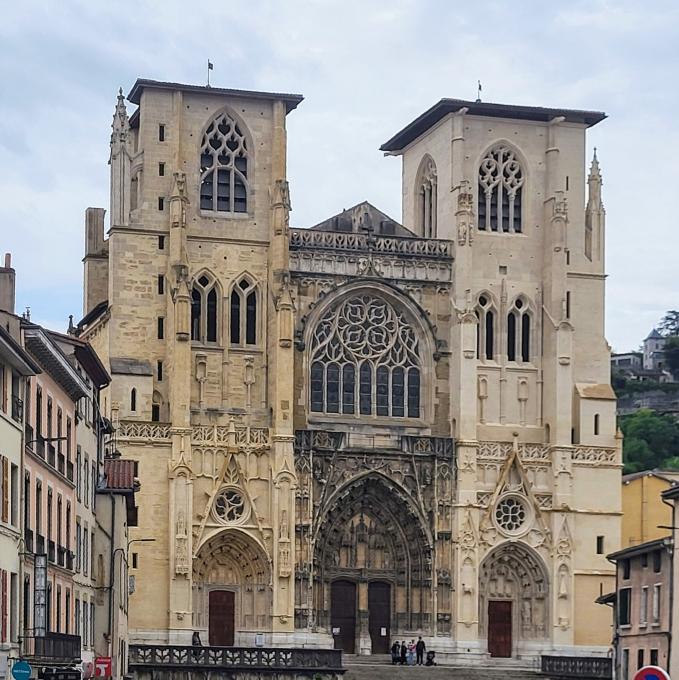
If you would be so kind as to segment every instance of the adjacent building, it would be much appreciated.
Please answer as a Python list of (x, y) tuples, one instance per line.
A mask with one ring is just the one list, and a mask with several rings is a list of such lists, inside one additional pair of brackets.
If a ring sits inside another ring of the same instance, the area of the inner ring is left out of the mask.
[(616, 661), (616, 679), (621, 680), (631, 680), (638, 669), (648, 665), (659, 666), (666, 670), (670, 669), (672, 629), (673, 542), (668, 536), (620, 550), (608, 556), (616, 565), (615, 637)]
[(21, 500), (23, 460), (23, 429), (24, 407), (28, 379), (41, 371), (35, 362), (20, 345), (19, 322), (8, 313), (13, 311), (13, 297), (14, 275), (9, 256), (6, 256), (4, 267), (0, 268), (0, 380), (0, 679), (9, 677), (8, 659), (18, 657), (20, 650), (21, 574), (22, 570), (20, 554), (24, 551), (21, 517)]
[(114, 579), (109, 566), (119, 561), (126, 565), (128, 544), (127, 523), (137, 521), (134, 497), (138, 485), (133, 476), (114, 473), (124, 462), (116, 459), (114, 428), (103, 415), (99, 393), (111, 380), (91, 345), (71, 335), (53, 332), (14, 314), (15, 273), (8, 255), (0, 275), (0, 679), (7, 675), (8, 659), (22, 656), (31, 662), (35, 677), (54, 677), (52, 668), (82, 672), (85, 678), (93, 676), (95, 656), (112, 656), (113, 678), (120, 679), (127, 670), (122, 655), (126, 655), (128, 581), (125, 573)]
[(679, 483), (679, 470), (668, 470), (654, 469), (623, 475), (622, 480), (622, 523), (621, 546), (625, 548), (660, 539), (666, 536), (672, 523), (672, 505), (663, 499), (662, 493)]
[(50, 337), (62, 351), (85, 384), (86, 394), (77, 401), (75, 419), (75, 433), (76, 445), (74, 474), (75, 494), (75, 551), (73, 600), (74, 604), (75, 632), (81, 639), (81, 658), (86, 675), (94, 674), (96, 617), (98, 609), (97, 600), (102, 600), (99, 591), (106, 587), (102, 562), (95, 559), (97, 552), (97, 491), (104, 476), (104, 438), (112, 433), (109, 421), (100, 414), (100, 391), (110, 383), (109, 376), (98, 357), (90, 345), (70, 335), (49, 332)]
[[(90, 611), (84, 614), (75, 592), (74, 571), (84, 562), (89, 564), (89, 542), (86, 547), (76, 529), (75, 463), (77, 447), (75, 433), (78, 401), (87, 395), (87, 385), (48, 331), (35, 324), (22, 320), (22, 336), (27, 350), (42, 370), (31, 380), (25, 403), (25, 437), (23, 523), (26, 546), (23, 558), (23, 625), (24, 655), (46, 665), (73, 665), (81, 663), (81, 637), (88, 639)], [(50, 654), (51, 647), (45, 643), (51, 634), (64, 635), (59, 654)]]
[(232, 90), (139, 79), (127, 98), (137, 108), (129, 117), (122, 93), (116, 103), (111, 136), (111, 200), (107, 238), (103, 208), (86, 212), (85, 309), (77, 332), (96, 349), (113, 381), (104, 393), (122, 457), (138, 464), (140, 518), (132, 539), (154, 538), (153, 545), (136, 544), (131, 569), (136, 581), (129, 621), (131, 642), (190, 644), (194, 630), (210, 645), (332, 645), (357, 654), (385, 652), (390, 640), (421, 635), (442, 655), (533, 659), (541, 653), (606, 654), (611, 643), (606, 612), (593, 601), (616, 581), (607, 553), (620, 548), (621, 448), (616, 431), (609, 351), (604, 336), (605, 220), (598, 158), (586, 170), (586, 132), (606, 117), (600, 113), (443, 99), (386, 142), (381, 150), (402, 160), (402, 219), (397, 221), (367, 202), (330, 216), (309, 229), (290, 229), (291, 200), (286, 174), (286, 118), (303, 101), (300, 95)]

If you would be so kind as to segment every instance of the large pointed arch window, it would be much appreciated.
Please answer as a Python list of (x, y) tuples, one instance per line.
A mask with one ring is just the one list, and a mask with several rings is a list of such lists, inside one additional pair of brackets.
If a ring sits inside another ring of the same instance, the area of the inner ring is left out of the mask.
[(418, 170), (416, 188), (416, 203), (418, 232), (425, 238), (435, 238), (437, 234), (437, 177), (436, 166), (432, 158), (427, 155), (423, 159)]
[(506, 145), (498, 145), (490, 150), (482, 160), (479, 168), (478, 187), (478, 230), (489, 232), (522, 233), (522, 192), (524, 181), (524, 173), (515, 152)]
[(249, 189), (248, 177), (250, 160), (246, 136), (233, 118), (228, 113), (222, 112), (210, 123), (202, 138), (200, 154), (200, 210), (222, 213), (246, 213), (248, 209)]
[(531, 362), (531, 328), (532, 322), (529, 307), (525, 299), (519, 296), (515, 301), (507, 317), (507, 357), (508, 361), (512, 361)]
[(191, 312), (191, 337), (193, 341), (207, 343), (216, 343), (218, 338), (218, 317), (219, 297), (217, 284), (213, 278), (206, 274), (202, 274), (194, 283), (192, 289)]
[(248, 276), (243, 276), (234, 284), (230, 297), (230, 341), (232, 345), (257, 345), (257, 319), (258, 311), (257, 290), (253, 281)]
[(358, 416), (381, 416), (401, 418), (421, 418), (421, 347), (417, 336), (405, 315), (385, 300), (371, 295), (362, 295), (347, 299), (325, 313), (314, 330), (311, 342), (310, 383), (310, 407), (312, 412)]

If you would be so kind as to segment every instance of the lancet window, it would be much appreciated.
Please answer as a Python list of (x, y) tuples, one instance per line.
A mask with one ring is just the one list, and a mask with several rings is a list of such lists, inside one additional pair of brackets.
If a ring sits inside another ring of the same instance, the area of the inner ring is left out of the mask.
[(507, 318), (507, 357), (509, 361), (516, 361), (529, 362), (531, 359), (531, 315), (528, 305), (524, 299), (520, 297), (515, 300), (512, 308), (509, 312)]
[(524, 173), (515, 152), (507, 146), (500, 145), (491, 149), (482, 160), (479, 168), (478, 187), (478, 230), (492, 232), (522, 233), (522, 193), (524, 182)]
[(417, 188), (417, 215), (419, 231), (425, 238), (432, 238), (436, 237), (437, 231), (437, 179), (436, 166), (433, 160), (429, 156), (425, 156), (421, 163), (418, 173)]
[(248, 179), (249, 165), (250, 161), (246, 137), (234, 119), (227, 113), (223, 112), (212, 121), (203, 135), (200, 154), (200, 206), (202, 210), (224, 213), (246, 213), (248, 209), (249, 188)]
[(218, 332), (218, 312), (219, 300), (217, 284), (209, 275), (203, 273), (194, 283), (192, 289), (191, 314), (191, 337), (193, 341), (206, 343), (217, 342)]
[(387, 416), (401, 418), (419, 418), (421, 414), (421, 372), (420, 343), (416, 334), (403, 313), (395, 308), (386, 300), (369, 295), (361, 295), (347, 300), (327, 311), (315, 328), (311, 343), (310, 404), (312, 412), (358, 416)]
[(494, 359), (495, 351), (495, 325), (496, 315), (490, 297), (486, 294), (481, 294), (478, 299), (476, 314), (478, 320), (477, 329), (477, 358), (486, 360), (490, 360)]
[(257, 341), (257, 291), (254, 283), (248, 276), (242, 276), (233, 288), (230, 297), (230, 342), (234, 345), (255, 345)]

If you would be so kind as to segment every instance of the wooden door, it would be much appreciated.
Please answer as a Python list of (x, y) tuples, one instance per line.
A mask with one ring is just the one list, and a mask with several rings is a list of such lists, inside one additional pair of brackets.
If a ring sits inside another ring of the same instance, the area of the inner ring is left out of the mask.
[(356, 583), (344, 580), (333, 581), (331, 588), (331, 624), (335, 649), (341, 649), (348, 654), (355, 654), (356, 604)]
[(488, 651), (492, 657), (512, 657), (512, 601), (489, 601), (488, 606)]
[(368, 590), (369, 624), (369, 630), (371, 641), (372, 654), (385, 654), (389, 653), (390, 643), (391, 587), (389, 583), (379, 582), (370, 582)]
[(213, 590), (209, 594), (209, 646), (234, 646), (235, 617), (235, 594), (233, 591)]

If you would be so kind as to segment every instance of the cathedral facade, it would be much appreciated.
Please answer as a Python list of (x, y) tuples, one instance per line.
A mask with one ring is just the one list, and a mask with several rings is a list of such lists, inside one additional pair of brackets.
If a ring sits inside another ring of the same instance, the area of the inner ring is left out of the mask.
[(188, 644), (197, 630), (205, 644), (337, 646), (349, 653), (383, 653), (393, 641), (422, 635), (430, 648), (452, 655), (529, 657), (540, 652), (604, 653), (611, 639), (609, 610), (594, 601), (614, 585), (614, 572), (604, 556), (619, 547), (621, 453), (604, 331), (604, 213), (597, 156), (586, 177), (585, 131), (605, 117), (601, 113), (442, 100), (386, 142), (381, 150), (402, 157), (402, 221), (398, 222), (366, 202), (306, 229), (289, 227), (291, 204), (286, 173), (286, 117), (303, 101), (299, 95), (240, 91), (139, 80), (126, 98), (137, 107), (130, 117), (121, 92), (112, 124), (110, 229), (105, 237), (104, 209), (87, 209), (84, 314), (77, 331), (97, 349), (113, 378), (104, 402), (116, 428), (115, 449), (138, 463), (139, 521), (130, 548), (129, 565), (137, 583), (130, 610), (131, 641)]

